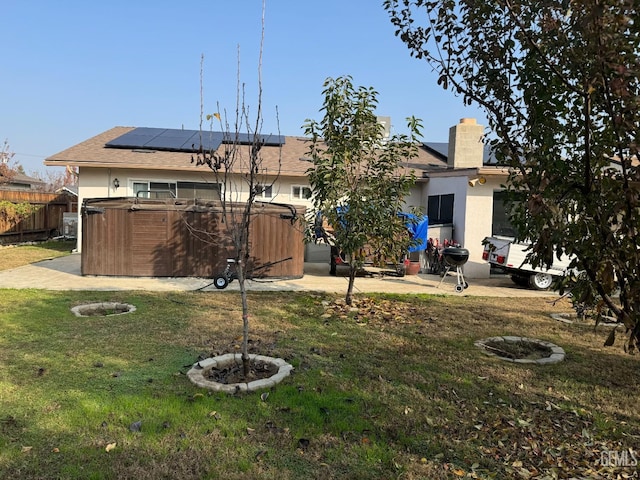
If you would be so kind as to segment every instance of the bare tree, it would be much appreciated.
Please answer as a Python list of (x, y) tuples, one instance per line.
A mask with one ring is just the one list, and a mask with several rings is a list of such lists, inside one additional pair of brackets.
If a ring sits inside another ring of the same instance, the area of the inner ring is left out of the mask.
[(48, 169), (43, 172), (36, 172), (32, 174), (33, 177), (42, 181), (44, 183), (37, 189), (47, 192), (55, 192), (66, 186), (67, 187), (77, 185), (78, 177), (77, 169), (68, 165), (64, 171), (57, 169)]
[(13, 164), (12, 160), (16, 154), (11, 151), (9, 144), (8, 139), (5, 139), (2, 146), (0, 150), (0, 184), (9, 183), (15, 175), (16, 171), (16, 165)]
[(241, 83), (240, 68), (240, 56), (238, 48), (238, 61), (236, 109), (230, 120), (226, 110), (218, 108), (218, 112), (205, 116), (201, 92), (201, 112), (200, 127), (201, 135), (206, 135), (202, 127), (205, 117), (213, 130), (214, 123), (219, 125), (223, 134), (223, 143), (217, 150), (205, 150), (202, 140), (198, 153), (191, 160), (198, 165), (207, 165), (215, 175), (216, 180), (221, 187), (220, 201), (222, 221), (225, 225), (228, 238), (224, 239), (210, 237), (212, 241), (221, 242), (230, 241), (234, 256), (235, 272), (239, 283), (242, 308), (243, 332), (242, 352), (243, 370), (246, 379), (250, 372), (250, 359), (248, 353), (249, 327), (249, 305), (247, 295), (246, 281), (251, 272), (251, 251), (250, 236), (252, 220), (256, 214), (254, 210), (257, 196), (264, 186), (272, 186), (280, 173), (280, 160), (276, 171), (266, 175), (261, 150), (268, 137), (261, 134), (263, 121), (262, 104), (262, 55), (264, 43), (264, 23), (265, 3), (263, 0), (262, 13), (262, 29), (258, 67), (258, 80), (257, 107), (255, 113), (251, 112), (245, 97), (245, 84)]

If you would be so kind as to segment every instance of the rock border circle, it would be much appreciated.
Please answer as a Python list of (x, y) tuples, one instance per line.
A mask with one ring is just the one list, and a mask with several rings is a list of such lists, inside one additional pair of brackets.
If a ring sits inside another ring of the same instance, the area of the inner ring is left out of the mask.
[(278, 367), (278, 372), (270, 377), (247, 382), (225, 384), (206, 379), (207, 372), (214, 368), (224, 368), (233, 365), (242, 365), (242, 355), (230, 353), (222, 355), (205, 359), (195, 363), (187, 373), (188, 378), (195, 384), (201, 388), (233, 394), (239, 392), (252, 392), (261, 389), (271, 388), (289, 376), (294, 367), (282, 359), (260, 355), (253, 354), (249, 354), (250, 361), (261, 361)]
[[(589, 326), (596, 326), (595, 321), (590, 323), (572, 321), (572, 318), (577, 318), (577, 313), (552, 313), (550, 315), (552, 319), (568, 324), (575, 324)], [(600, 321), (597, 326), (602, 326), (615, 328), (616, 326), (620, 325), (614, 317), (603, 316), (604, 321)], [(612, 319), (609, 322), (608, 319)]]
[[(487, 338), (473, 342), (475, 346), (482, 349), (485, 354), (503, 360), (514, 363), (545, 365), (557, 363), (563, 361), (566, 355), (564, 349), (553, 343), (541, 340), (524, 337), (512, 336), (498, 336)], [(526, 342), (548, 348), (552, 351), (550, 356), (538, 359), (514, 359), (500, 356), (496, 353), (491, 351), (486, 348), (486, 342), (507, 342), (511, 343)]]
[[(136, 307), (130, 304), (118, 302), (96, 302), (94, 303), (82, 304), (71, 308), (71, 312), (78, 317), (105, 316), (103, 317), (109, 316), (124, 315), (136, 311)], [(124, 310), (120, 312), (104, 315), (87, 315), (83, 313), (92, 309), (117, 310)]]

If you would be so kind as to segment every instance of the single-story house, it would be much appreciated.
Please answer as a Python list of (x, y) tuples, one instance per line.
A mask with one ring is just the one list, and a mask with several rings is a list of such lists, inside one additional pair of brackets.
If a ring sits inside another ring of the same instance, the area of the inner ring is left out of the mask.
[[(222, 151), (225, 145), (222, 133), (158, 128), (115, 127), (47, 158), (44, 163), (48, 166), (69, 166), (78, 168), (78, 201), (81, 206), (85, 199), (136, 196), (160, 196), (169, 194), (181, 198), (214, 199), (221, 193), (214, 174), (207, 166), (198, 166), (193, 160), (193, 145), (202, 145)], [(506, 171), (489, 163), (483, 143), (484, 128), (473, 119), (462, 119), (460, 123), (450, 128), (449, 144), (424, 143), (419, 150), (419, 156), (403, 166), (415, 172), (417, 181), (407, 201), (407, 207), (420, 207), (429, 215), (430, 237), (453, 239), (469, 250), (470, 256), (465, 268), (465, 275), (470, 278), (489, 277), (489, 266), (482, 259), (482, 239), (496, 232), (505, 218), (499, 193), (507, 175)], [(293, 136), (266, 135), (261, 151), (263, 161), (260, 175), (265, 181), (259, 197), (263, 201), (299, 205), (311, 207), (311, 191), (306, 173), (311, 164), (307, 155), (309, 139)], [(246, 200), (247, 192), (242, 190), (243, 182), (237, 182), (234, 201)], [(79, 216), (78, 247), (82, 246), (82, 229)]]
[(0, 189), (7, 190), (35, 190), (42, 189), (46, 183), (43, 181), (20, 172), (17, 171), (7, 172), (6, 176), (0, 171)]

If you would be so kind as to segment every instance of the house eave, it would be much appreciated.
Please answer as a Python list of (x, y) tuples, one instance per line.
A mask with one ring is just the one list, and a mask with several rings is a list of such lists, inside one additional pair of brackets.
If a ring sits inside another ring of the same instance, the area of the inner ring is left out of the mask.
[[(142, 169), (148, 171), (153, 170), (157, 171), (190, 172), (215, 174), (208, 166), (182, 165), (160, 165), (138, 164), (127, 164), (125, 165), (120, 162), (103, 162), (99, 164), (88, 161), (76, 161), (45, 161), (43, 165), (50, 166), (67, 166), (80, 168), (101, 169), (110, 169), (129, 170)], [(307, 175), (303, 172), (280, 169), (279, 171), (267, 169), (263, 169), (260, 175), (265, 175), (297, 177), (304, 177)], [(246, 172), (240, 171), (237, 173), (244, 173)]]
[(427, 171), (423, 172), (423, 178), (436, 178), (457, 177), (472, 176), (478, 174), (478, 168), (471, 168), (457, 169), (449, 168), (444, 170)]
[(471, 177), (480, 175), (490, 177), (507, 177), (510, 171), (508, 168), (483, 166), (479, 168), (464, 168), (460, 169), (449, 168), (441, 170), (427, 170), (422, 172), (422, 179), (456, 177)]
[(510, 175), (511, 169), (506, 167), (488, 166), (484, 166), (478, 169), (478, 174), (485, 176), (495, 176), (506, 177)]

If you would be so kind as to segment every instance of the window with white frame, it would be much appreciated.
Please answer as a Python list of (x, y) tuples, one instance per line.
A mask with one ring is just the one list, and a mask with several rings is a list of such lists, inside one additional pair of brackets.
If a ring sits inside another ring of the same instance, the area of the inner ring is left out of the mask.
[(273, 197), (273, 189), (271, 184), (267, 185), (263, 184), (257, 184), (255, 188), (256, 190), (256, 198), (264, 198), (264, 199)]
[(292, 193), (291, 195), (293, 199), (301, 199), (305, 200), (311, 198), (312, 194), (310, 187), (304, 186), (292, 186)]
[(136, 197), (145, 198), (169, 198), (176, 197), (176, 183), (174, 182), (137, 181), (133, 181), (133, 192)]
[(148, 198), (149, 187), (148, 182), (134, 181), (132, 185), (133, 189), (133, 192), (134, 196), (139, 197)]
[(177, 194), (178, 198), (196, 199), (195, 198), (206, 200), (220, 200), (220, 185), (216, 183), (200, 182), (177, 182)]
[(192, 199), (196, 198), (210, 200), (220, 199), (220, 187), (218, 183), (196, 182), (164, 182), (146, 181), (132, 181), (133, 192), (135, 196), (143, 198), (172, 198), (174, 197)]

